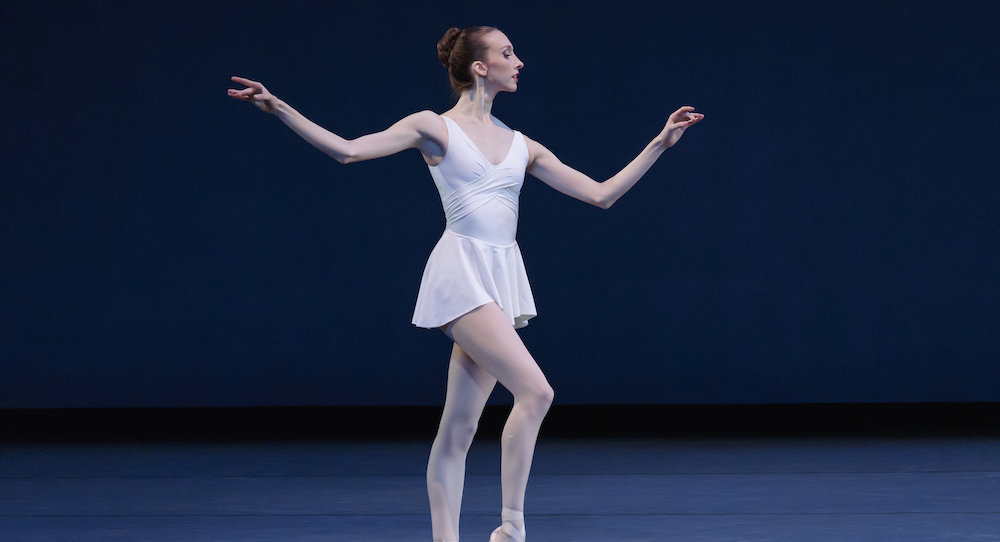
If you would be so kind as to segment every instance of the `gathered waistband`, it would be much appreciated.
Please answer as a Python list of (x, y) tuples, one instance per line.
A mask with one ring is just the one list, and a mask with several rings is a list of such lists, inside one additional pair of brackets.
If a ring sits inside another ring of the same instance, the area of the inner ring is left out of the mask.
[(447, 228), (444, 230), (444, 234), (449, 234), (476, 242), (488, 245), (499, 248), (506, 248), (511, 247), (517, 244), (516, 239), (510, 243), (506, 244), (498, 244), (474, 237), (473, 237), (456, 232), (453, 230)]

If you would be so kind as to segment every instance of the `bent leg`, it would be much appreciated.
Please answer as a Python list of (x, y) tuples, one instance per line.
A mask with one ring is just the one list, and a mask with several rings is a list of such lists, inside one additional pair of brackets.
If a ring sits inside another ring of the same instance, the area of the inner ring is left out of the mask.
[(445, 541), (455, 541), (459, 539), (459, 517), (465, 477), (466, 456), (477, 428), (480, 416), (497, 380), (477, 364), (456, 343), (451, 356), (445, 405), (438, 431), (431, 449), (427, 472), (428, 493), (431, 507), (432, 525), (434, 540)]
[[(542, 421), (553, 399), (553, 392), (543, 373), (527, 350), (502, 311), (495, 303), (489, 303), (461, 317), (446, 328), (446, 334), (467, 353), (475, 363), (494, 377), (513, 394), (515, 402), (504, 428), (501, 443), (501, 479), (504, 508), (516, 511), (524, 511), (524, 495), (538, 432)], [(511, 524), (518, 529), (523, 529), (523, 520), (512, 520)]]

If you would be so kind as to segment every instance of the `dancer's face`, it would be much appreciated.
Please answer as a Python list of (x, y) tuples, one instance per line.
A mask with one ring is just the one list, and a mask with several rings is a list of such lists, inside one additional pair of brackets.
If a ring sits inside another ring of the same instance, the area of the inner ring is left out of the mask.
[(519, 70), (523, 67), (523, 63), (514, 53), (512, 44), (505, 34), (498, 30), (489, 33), (483, 38), (488, 46), (487, 58), (482, 64), (479, 74), (487, 79), (491, 83), (503, 91), (514, 92), (517, 88)]

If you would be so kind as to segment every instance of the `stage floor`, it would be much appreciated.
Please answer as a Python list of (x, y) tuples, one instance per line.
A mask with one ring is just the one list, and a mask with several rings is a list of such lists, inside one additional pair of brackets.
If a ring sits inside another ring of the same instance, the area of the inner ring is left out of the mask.
[[(527, 496), (528, 541), (943, 541), (1000, 541), (1000, 439), (994, 437), (928, 438), (753, 438), (545, 439), (539, 442)], [(0, 541), (17, 541), (431, 541), (424, 472), (430, 440), (344, 440), (215, 442), (43, 443), (0, 444)], [(470, 455), (461, 529), (462, 541), (485, 541), (499, 522), (499, 445), (491, 440), (476, 443)]]

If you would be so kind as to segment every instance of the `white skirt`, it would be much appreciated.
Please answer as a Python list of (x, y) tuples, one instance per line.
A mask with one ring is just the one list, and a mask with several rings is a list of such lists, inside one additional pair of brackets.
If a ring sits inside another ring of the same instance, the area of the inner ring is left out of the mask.
[(430, 255), (422, 277), (412, 323), (421, 328), (434, 328), (442, 326), (486, 303), (496, 302), (506, 315), (514, 328), (525, 327), (528, 319), (537, 315), (521, 254), (516, 242), (506, 245), (495, 245), (446, 230)]

